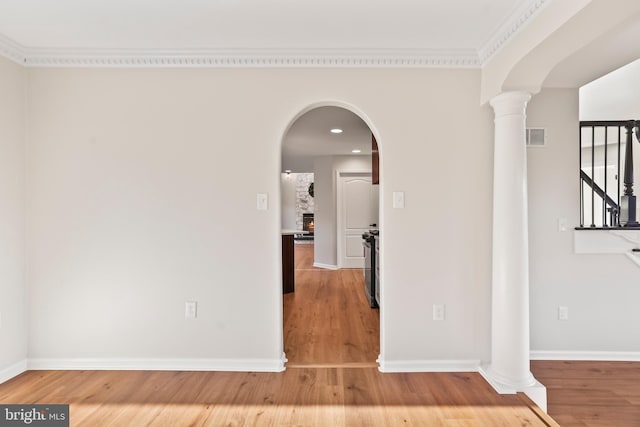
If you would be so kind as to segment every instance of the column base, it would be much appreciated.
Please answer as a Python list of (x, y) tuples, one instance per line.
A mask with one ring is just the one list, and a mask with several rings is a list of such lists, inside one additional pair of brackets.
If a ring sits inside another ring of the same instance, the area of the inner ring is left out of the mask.
[(525, 380), (516, 383), (508, 380), (505, 377), (495, 373), (490, 366), (481, 366), (478, 371), (488, 383), (500, 394), (515, 394), (519, 392), (523, 392), (533, 401), (546, 413), (547, 411), (547, 396), (546, 387), (535, 379), (531, 373)]

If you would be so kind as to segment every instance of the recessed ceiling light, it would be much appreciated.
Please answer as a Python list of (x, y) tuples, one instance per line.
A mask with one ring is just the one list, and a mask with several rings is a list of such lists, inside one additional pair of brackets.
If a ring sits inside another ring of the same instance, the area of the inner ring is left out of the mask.
[(335, 134), (339, 134), (343, 132), (343, 130), (339, 128), (334, 128), (330, 130), (330, 132)]
[(357, 149), (355, 149), (351, 151), (353, 152), (351, 153), (357, 153), (355, 154), (360, 153), (361, 153), (361, 150)]

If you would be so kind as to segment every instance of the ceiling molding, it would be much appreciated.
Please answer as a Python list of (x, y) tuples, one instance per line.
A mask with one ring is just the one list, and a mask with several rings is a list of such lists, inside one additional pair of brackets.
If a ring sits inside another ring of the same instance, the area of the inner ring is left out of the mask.
[(0, 34), (0, 55), (13, 61), (19, 64), (24, 65), (26, 59), (24, 53), (24, 47), (15, 42), (4, 35)]
[(277, 49), (263, 50), (234, 49), (220, 50), (175, 50), (171, 51), (150, 49), (142, 50), (118, 49), (62, 49), (46, 48), (40, 49), (23, 46), (0, 33), (0, 55), (27, 67), (76, 67), (99, 68), (480, 68), (504, 47), (511, 38), (529, 22), (546, 5), (553, 0), (529, 0), (524, 2), (479, 50), (469, 49), (442, 50), (436, 49), (322, 49), (300, 50)]
[(483, 65), (488, 62), (491, 58), (499, 52), (516, 33), (526, 26), (544, 7), (551, 3), (552, 0), (530, 0), (521, 5), (503, 25), (499, 27), (492, 37), (478, 51), (479, 62)]
[(396, 67), (437, 68), (478, 68), (480, 64), (476, 53), (472, 50), (445, 51), (441, 50), (319, 50), (292, 51), (288, 50), (244, 50), (158, 51), (148, 50), (144, 51), (110, 50), (81, 52), (68, 50), (48, 50), (36, 52), (26, 52), (24, 65), (28, 67), (90, 67), (143, 68), (298, 68), (302, 67), (325, 68), (352, 68), (367, 67), (392, 68)]

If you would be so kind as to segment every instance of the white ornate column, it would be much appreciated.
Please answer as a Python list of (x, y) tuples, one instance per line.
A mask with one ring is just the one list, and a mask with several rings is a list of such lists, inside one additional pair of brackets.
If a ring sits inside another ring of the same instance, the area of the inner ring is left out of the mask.
[[(529, 295), (528, 216), (527, 173), (525, 111), (531, 94), (524, 92), (505, 92), (489, 101), (495, 112), (493, 207), (493, 262), (492, 285), (492, 330), (491, 363), (481, 372), (499, 393), (527, 392), (531, 388), (541, 386), (530, 373)], [(546, 411), (546, 391), (544, 400), (530, 396)]]

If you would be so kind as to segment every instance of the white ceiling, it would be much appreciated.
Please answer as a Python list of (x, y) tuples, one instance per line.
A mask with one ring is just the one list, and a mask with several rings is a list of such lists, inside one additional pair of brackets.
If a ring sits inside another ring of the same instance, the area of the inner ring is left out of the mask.
[(231, 0), (0, 0), (0, 35), (4, 42), (26, 52), (64, 51), (90, 55), (97, 52), (158, 51), (186, 53), (204, 50), (228, 50), (260, 52), (266, 50), (280, 50), (296, 52), (349, 50), (363, 52), (379, 51), (448, 52), (480, 57), (481, 52), (493, 41), (502, 40), (516, 28), (547, 0)]
[[(313, 158), (317, 156), (340, 155), (371, 155), (371, 132), (368, 126), (355, 114), (348, 110), (338, 107), (327, 106), (314, 109), (304, 114), (295, 121), (285, 136), (282, 145), (282, 171), (289, 169), (295, 172), (309, 172), (313, 170), (309, 167)], [(329, 131), (333, 128), (339, 128), (344, 131), (340, 134), (334, 134)], [(353, 149), (358, 149), (362, 152), (358, 154), (351, 153)], [(306, 166), (306, 170), (299, 169)]]

